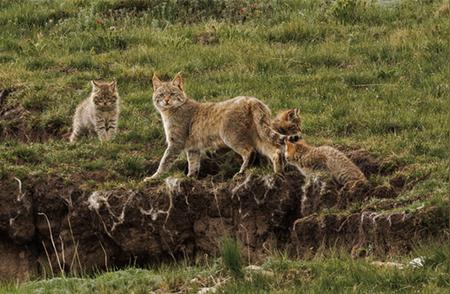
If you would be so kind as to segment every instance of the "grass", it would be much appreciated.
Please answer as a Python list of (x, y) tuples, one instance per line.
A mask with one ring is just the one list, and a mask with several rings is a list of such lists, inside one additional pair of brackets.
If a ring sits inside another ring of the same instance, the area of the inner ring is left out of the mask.
[[(261, 264), (262, 271), (245, 271), (245, 276), (241, 275), (239, 279), (231, 279), (228, 266), (217, 259), (208, 261), (167, 265), (146, 269), (130, 268), (78, 278), (57, 278), (33, 281), (21, 284), (0, 285), (0, 293), (108, 293), (148, 293), (152, 291), (195, 293), (203, 287), (212, 287), (216, 286), (220, 293), (389, 293), (393, 292), (398, 293), (447, 293), (449, 285), (448, 244), (444, 243), (432, 243), (425, 246), (418, 246), (411, 255), (400, 257), (394, 261), (404, 265), (403, 269), (375, 266), (370, 259), (364, 260), (353, 260), (347, 255), (338, 251), (332, 251), (311, 260), (290, 260), (286, 254), (274, 254)], [(409, 261), (419, 256), (424, 257), (424, 267), (414, 268), (408, 265)], [(221, 258), (225, 260), (230, 257), (225, 252)], [(235, 248), (235, 242), (230, 241), (231, 247)]]
[[(6, 105), (22, 104), (31, 114), (25, 123), (35, 132), (49, 134), (49, 140), (25, 142), (15, 139), (0, 139), (0, 178), (10, 174), (21, 179), (53, 173), (67, 178), (79, 174), (102, 174), (101, 180), (81, 183), (90, 188), (111, 188), (135, 184), (150, 174), (149, 167), (161, 157), (165, 146), (161, 120), (151, 101), (151, 77), (155, 72), (167, 79), (181, 70), (188, 94), (199, 101), (221, 101), (239, 95), (253, 95), (267, 103), (274, 112), (289, 107), (300, 107), (306, 139), (313, 144), (342, 144), (362, 147), (381, 157), (391, 156), (408, 166), (409, 174), (431, 175), (397, 199), (412, 199), (408, 205), (395, 208), (403, 210), (432, 205), (448, 208), (448, 100), (448, 3), (444, 1), (392, 1), (385, 5), (354, 0), (322, 1), (262, 1), (254, 0), (206, 1), (129, 1), (107, 0), (84, 1), (10, 1), (0, 0), (0, 88), (16, 88)], [(449, 284), (443, 280), (442, 266), (402, 271), (375, 271), (367, 262), (333, 258), (299, 262), (280, 260), (263, 266), (270, 268), (280, 263), (299, 272), (296, 283), (281, 278), (267, 279), (256, 275), (249, 280), (233, 280), (222, 289), (228, 293), (252, 291), (287, 293), (295, 288), (319, 292), (332, 292), (337, 289), (358, 292), (410, 291), (412, 286), (433, 294)], [(71, 117), (77, 104), (89, 94), (91, 80), (98, 77), (117, 79), (122, 105), (118, 136), (109, 143), (101, 144), (94, 138), (88, 138), (71, 147), (63, 137), (70, 129)], [(20, 292), (35, 289), (54, 291), (62, 282), (81, 292), (95, 290), (105, 292), (125, 286), (125, 282), (109, 284), (106, 277), (136, 276), (147, 282), (127, 285), (131, 289), (144, 292), (173, 275), (168, 285), (183, 284), (177, 275), (192, 278), (200, 271), (209, 271), (201, 267), (171, 268), (161, 272), (132, 269), (81, 280), (62, 280), (38, 281), (3, 289)], [(214, 34), (215, 40), (209, 44), (197, 41), (206, 33)], [(389, 181), (384, 175), (370, 179), (380, 184)], [(7, 125), (8, 121), (0, 121), (0, 126)]]
[(240, 247), (237, 240), (233, 239), (227, 236), (222, 242), (221, 247), (221, 253), (222, 259), (224, 266), (227, 270), (235, 279), (239, 279), (243, 277), (242, 260), (240, 252)]
[[(434, 202), (442, 202), (447, 196), (448, 179), (446, 169), (448, 131), (445, 122), (448, 109), (445, 97), (448, 90), (446, 71), (448, 45), (446, 41), (448, 33), (447, 14), (444, 1), (424, 2), (419, 10), (412, 0), (384, 6), (357, 1), (337, 1), (332, 4), (318, 1), (243, 1), (232, 1), (205, 5), (208, 1), (194, 1), (176, 8), (172, 0), (164, 7), (153, 1), (47, 1), (42, 6), (32, 2), (4, 2), (0, 17), (4, 28), (0, 33), (1, 51), (0, 88), (14, 87), (18, 89), (9, 99), (8, 104), (20, 103), (31, 113), (27, 123), (35, 134), (49, 133), (50, 141), (26, 143), (3, 139), (0, 144), (0, 158), (7, 172), (16, 175), (57, 173), (68, 177), (82, 170), (110, 175), (118, 185), (140, 180), (149, 175), (148, 165), (159, 160), (165, 147), (161, 119), (152, 104), (150, 79), (154, 72), (168, 78), (181, 71), (185, 79), (187, 94), (200, 101), (220, 101), (239, 95), (254, 95), (268, 104), (275, 111), (290, 107), (300, 107), (308, 141), (315, 144), (344, 144), (363, 147), (380, 156), (394, 155), (408, 164), (415, 165), (419, 172), (432, 172), (432, 176), (415, 187), (412, 196), (429, 191)], [(95, 138), (86, 139), (75, 146), (69, 146), (63, 136), (70, 130), (71, 117), (77, 104), (89, 94), (89, 80), (99, 77), (118, 80), (122, 103), (119, 135), (111, 143), (100, 145)], [(198, 37), (206, 33), (214, 34), (216, 41), (211, 44), (198, 42)], [(99, 181), (93, 186), (100, 187), (105, 183)]]

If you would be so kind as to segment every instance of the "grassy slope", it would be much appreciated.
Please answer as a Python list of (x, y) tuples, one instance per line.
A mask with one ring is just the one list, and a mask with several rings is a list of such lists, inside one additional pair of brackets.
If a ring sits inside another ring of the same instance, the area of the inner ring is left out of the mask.
[[(152, 7), (149, 13), (127, 9), (115, 10), (121, 1), (30, 1), (20, 2), (0, 0), (0, 88), (14, 86), (19, 88), (9, 103), (20, 101), (32, 114), (35, 129), (61, 128), (63, 132), (70, 130), (71, 116), (77, 103), (86, 97), (90, 91), (89, 80), (100, 77), (117, 79), (123, 100), (120, 133), (113, 142), (101, 145), (93, 138), (71, 147), (58, 137), (47, 142), (26, 144), (12, 140), (0, 142), (0, 174), (11, 173), (20, 178), (29, 174), (40, 175), (52, 172), (69, 177), (85, 170), (108, 174), (111, 179), (106, 182), (85, 182), (89, 186), (108, 187), (136, 184), (147, 174), (148, 163), (159, 159), (164, 148), (164, 139), (160, 119), (151, 103), (151, 77), (154, 72), (169, 77), (182, 70), (188, 94), (199, 101), (219, 101), (238, 95), (253, 95), (265, 101), (274, 111), (289, 107), (300, 107), (304, 120), (304, 131), (309, 141), (316, 144), (329, 143), (361, 146), (380, 156), (394, 156), (407, 164), (411, 173), (432, 175), (400, 198), (411, 198), (426, 195), (413, 203), (412, 208), (431, 204), (447, 205), (447, 117), (448, 13), (439, 1), (406, 2), (389, 8), (344, 9), (317, 1), (277, 4), (272, 8), (260, 4), (243, 23), (238, 1), (233, 1), (222, 11), (212, 4), (203, 15), (195, 9), (195, 0), (190, 7), (194, 12), (185, 15), (174, 5)], [(203, 46), (195, 41), (201, 33), (215, 31), (219, 43)], [(131, 2), (138, 6), (145, 2), (136, 0)], [(382, 182), (387, 180), (381, 177), (372, 180)]]
[[(150, 78), (154, 72), (168, 76), (183, 71), (188, 94), (200, 101), (218, 101), (242, 94), (258, 96), (274, 110), (290, 107), (300, 107), (304, 118), (304, 130), (310, 143), (340, 143), (362, 146), (381, 156), (393, 155), (410, 166), (410, 170), (421, 175), (431, 171), (431, 176), (409, 193), (415, 195), (427, 195), (437, 203), (446, 198), (447, 182), (446, 168), (448, 131), (446, 125), (447, 104), (444, 97), (448, 87), (446, 80), (448, 21), (445, 13), (438, 13), (441, 3), (424, 4), (419, 8), (411, 2), (388, 8), (354, 9), (350, 11), (308, 1), (295, 4), (277, 4), (271, 9), (259, 6), (242, 25), (232, 9), (220, 13), (210, 8), (210, 18), (187, 25), (178, 22), (191, 20), (181, 13), (173, 23), (162, 19), (174, 14), (175, 8), (154, 8), (153, 14), (128, 10), (109, 10), (120, 1), (81, 1), (45, 1), (46, 6), (33, 2), (19, 4), (9, 1), (1, 1), (0, 22), (3, 28), (0, 34), (0, 87), (19, 86), (14, 97), (33, 113), (33, 128), (45, 130), (56, 128), (68, 131), (75, 105), (87, 96), (90, 90), (89, 80), (98, 77), (117, 78), (123, 102), (119, 136), (112, 142), (102, 146), (93, 138), (72, 147), (58, 137), (44, 143), (24, 144), (12, 141), (0, 142), (0, 160), (18, 177), (29, 173), (44, 174), (50, 171), (68, 176), (84, 170), (105, 172), (113, 178), (112, 186), (142, 179), (147, 173), (148, 162), (158, 160), (164, 148), (164, 141), (160, 118), (152, 105)], [(199, 34), (213, 30), (217, 31), (218, 44), (204, 46), (195, 41)], [(89, 183), (94, 186), (106, 183)]]

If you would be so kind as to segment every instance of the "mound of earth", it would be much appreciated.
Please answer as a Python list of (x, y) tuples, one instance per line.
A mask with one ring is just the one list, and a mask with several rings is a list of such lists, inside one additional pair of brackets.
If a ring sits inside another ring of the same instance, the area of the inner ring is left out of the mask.
[[(375, 173), (393, 174), (388, 186), (372, 186), (356, 195), (347, 195), (330, 179), (323, 175), (311, 175), (305, 178), (296, 170), (291, 170), (282, 176), (249, 174), (229, 180), (217, 180), (218, 169), (213, 158), (224, 159), (220, 154), (207, 159), (200, 180), (170, 177), (161, 182), (141, 184), (132, 189), (119, 188), (111, 190), (84, 190), (82, 177), (73, 177), (69, 181), (53, 174), (42, 178), (31, 177), (22, 180), (11, 176), (0, 180), (0, 280), (26, 279), (35, 276), (52, 276), (62, 272), (81, 273), (121, 266), (151, 264), (207, 255), (214, 256), (218, 254), (220, 240), (227, 235), (239, 239), (245, 257), (253, 262), (276, 250), (285, 250), (293, 256), (302, 258), (314, 255), (318, 251), (335, 245), (349, 251), (356, 257), (367, 254), (382, 255), (407, 251), (415, 241), (440, 235), (448, 223), (448, 212), (436, 207), (427, 207), (413, 211), (392, 211), (398, 204), (397, 195), (414, 184), (415, 180), (402, 175), (400, 166), (380, 161), (363, 150), (344, 150), (366, 174)], [(383, 198), (383, 212), (369, 205), (362, 205), (359, 211), (347, 210), (355, 202), (365, 203), (374, 198)]]
[(0, 140), (15, 139), (25, 142), (40, 142), (48, 140), (50, 138), (62, 138), (63, 134), (63, 126), (58, 123), (57, 125), (50, 125), (43, 128), (35, 125), (34, 121), (36, 114), (34, 114), (28, 110), (20, 103), (11, 99), (7, 99), (17, 90), (14, 88), (8, 88), (6, 89), (0, 89)]

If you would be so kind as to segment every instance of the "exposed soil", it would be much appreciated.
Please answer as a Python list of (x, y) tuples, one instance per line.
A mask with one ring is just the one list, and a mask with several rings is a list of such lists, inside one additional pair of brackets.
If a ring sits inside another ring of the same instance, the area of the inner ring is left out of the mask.
[(13, 99), (9, 99), (17, 89), (13, 88), (6, 89), (0, 89), (0, 140), (11, 139), (16, 139), (25, 142), (39, 142), (46, 141), (50, 138), (59, 138), (63, 137), (63, 125), (49, 125), (43, 128), (36, 126), (35, 122), (34, 122), (36, 115), (28, 110), (21, 104)]
[[(379, 186), (373, 185), (353, 196), (340, 192), (341, 188), (324, 174), (314, 174), (304, 178), (297, 170), (290, 170), (283, 176), (249, 174), (231, 179), (229, 174), (220, 174), (222, 165), (238, 166), (239, 160), (225, 152), (216, 152), (204, 160), (200, 180), (168, 177), (164, 182), (143, 184), (130, 190), (122, 188), (106, 191), (93, 191), (82, 188), (86, 175), (75, 175), (64, 179), (55, 175), (38, 178), (17, 179), (12, 176), (0, 179), (0, 280), (26, 279), (35, 275), (50, 276), (65, 272), (80, 273), (132, 264), (142, 265), (207, 255), (217, 255), (220, 241), (226, 234), (240, 240), (244, 256), (252, 262), (275, 250), (286, 250), (296, 257), (309, 257), (323, 249), (335, 246), (346, 249), (356, 257), (369, 254), (382, 255), (408, 251), (415, 241), (440, 235), (448, 223), (448, 212), (434, 207), (426, 207), (415, 211), (377, 212), (381, 209), (388, 210), (406, 203), (396, 199), (399, 193), (412, 187), (418, 180), (409, 176), (401, 165), (381, 161), (363, 150), (343, 150), (368, 176), (372, 173), (391, 174), (389, 183)], [(366, 203), (357, 211), (347, 209), (357, 202)], [(106, 181), (108, 175), (87, 175)], [(382, 198), (376, 205), (366, 200), (370, 198)]]

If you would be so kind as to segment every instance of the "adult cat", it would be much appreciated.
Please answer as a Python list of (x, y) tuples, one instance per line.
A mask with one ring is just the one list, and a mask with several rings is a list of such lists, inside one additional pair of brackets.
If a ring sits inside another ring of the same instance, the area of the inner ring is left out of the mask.
[(218, 148), (228, 146), (242, 157), (243, 161), (239, 173), (243, 172), (248, 167), (252, 153), (256, 151), (268, 157), (273, 165), (274, 173), (280, 173), (282, 169), (280, 145), (286, 137), (271, 129), (271, 114), (269, 108), (259, 100), (253, 97), (241, 96), (218, 103), (200, 103), (188, 97), (185, 92), (181, 75), (177, 74), (171, 82), (163, 82), (155, 75), (153, 79), (153, 102), (156, 108), (161, 113), (167, 144), (167, 148), (159, 164), (157, 171), (150, 177), (144, 178), (147, 180), (159, 177), (164, 173), (168, 171), (179, 154), (184, 151), (186, 153), (189, 166), (188, 176), (197, 176), (200, 166), (200, 154), (208, 148)]

